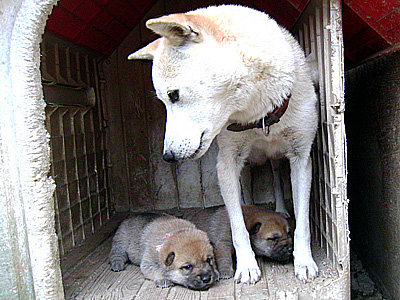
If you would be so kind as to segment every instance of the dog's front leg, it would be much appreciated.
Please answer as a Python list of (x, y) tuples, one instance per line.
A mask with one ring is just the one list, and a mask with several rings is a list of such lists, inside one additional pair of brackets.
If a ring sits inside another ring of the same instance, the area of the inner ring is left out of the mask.
[(312, 257), (311, 249), (310, 245), (311, 241), (309, 222), (309, 203), (312, 171), (311, 160), (310, 156), (305, 157), (297, 156), (290, 159), (291, 177), (293, 195), (294, 213), (295, 211), (296, 227), (294, 237), (294, 259), (295, 275), (304, 282), (308, 279), (312, 280), (318, 275), (318, 268)]
[(244, 162), (237, 153), (234, 145), (225, 145), (219, 141), (219, 149), (217, 168), (218, 178), (222, 196), (228, 213), (232, 232), (232, 240), (236, 252), (237, 266), (235, 276), (235, 280), (238, 282), (249, 283), (255, 283), (260, 279), (261, 273), (251, 247), (248, 231), (246, 230), (240, 202), (240, 184), (239, 180), (240, 172)]

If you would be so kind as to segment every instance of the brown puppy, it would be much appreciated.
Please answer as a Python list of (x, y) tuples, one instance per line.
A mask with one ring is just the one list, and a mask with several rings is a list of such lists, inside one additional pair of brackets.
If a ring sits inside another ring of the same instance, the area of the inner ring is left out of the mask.
[[(252, 248), (256, 255), (266, 257), (280, 261), (285, 261), (291, 258), (293, 250), (292, 239), (289, 234), (290, 227), (283, 215), (259, 206), (249, 206), (242, 206), (243, 214), (247, 230), (249, 231)], [(220, 278), (230, 278), (234, 275), (232, 256), (234, 251), (228, 215), (225, 206), (217, 206), (204, 209), (188, 209), (177, 211), (170, 210), (169, 213), (188, 220), (195, 224), (200, 230), (204, 230), (208, 235), (215, 248), (215, 255)]]
[(133, 216), (123, 221), (113, 239), (112, 248), (109, 257), (112, 271), (122, 271), (128, 261), (140, 266), (141, 271), (147, 279), (154, 280), (157, 287), (168, 287), (176, 284), (197, 290), (206, 290), (219, 278), (215, 266), (213, 248), (206, 233), (198, 229), (190, 222), (167, 215), (147, 213)]

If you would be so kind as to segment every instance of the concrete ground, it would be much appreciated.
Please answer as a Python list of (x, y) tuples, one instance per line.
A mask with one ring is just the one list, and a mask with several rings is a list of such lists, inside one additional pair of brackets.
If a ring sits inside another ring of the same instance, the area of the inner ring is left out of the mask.
[(368, 275), (368, 274), (363, 267), (361, 262), (358, 258), (354, 251), (351, 251), (351, 298), (354, 300), (386, 300), (378, 289), (375, 284)]

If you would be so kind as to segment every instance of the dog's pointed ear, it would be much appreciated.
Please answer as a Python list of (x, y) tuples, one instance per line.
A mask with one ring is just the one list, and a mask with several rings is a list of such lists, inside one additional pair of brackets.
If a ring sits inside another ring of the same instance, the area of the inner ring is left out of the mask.
[(173, 262), (175, 257), (175, 253), (174, 252), (170, 252), (165, 260), (165, 264), (166, 266), (170, 266)]
[(155, 51), (156, 51), (160, 43), (161, 39), (161, 38), (158, 39), (152, 42), (146, 46), (129, 55), (128, 58), (130, 60), (136, 59), (149, 60), (153, 60)]
[(201, 32), (192, 25), (189, 24), (189, 17), (184, 14), (179, 14), (173, 14), (154, 19), (151, 19), (146, 22), (146, 26), (153, 31), (158, 34), (166, 38), (175, 45), (179, 45), (186, 41), (199, 42), (203, 41), (202, 40)]
[(250, 235), (254, 235), (254, 234), (258, 233), (259, 230), (262, 224), (259, 222), (256, 223), (250, 228), (249, 233)]

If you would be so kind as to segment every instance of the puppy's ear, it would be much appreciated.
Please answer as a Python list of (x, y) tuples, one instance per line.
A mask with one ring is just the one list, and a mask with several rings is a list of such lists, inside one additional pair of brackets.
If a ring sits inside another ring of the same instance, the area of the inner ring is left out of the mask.
[(254, 234), (258, 233), (259, 230), (262, 224), (259, 222), (256, 223), (250, 228), (249, 233), (250, 235), (254, 235)]
[(289, 219), (291, 217), (289, 217), (285, 214), (281, 212), (275, 212), (276, 214), (285, 219)]
[(156, 51), (160, 43), (161, 39), (161, 38), (158, 39), (152, 42), (146, 46), (129, 55), (128, 58), (129, 60), (138, 59), (149, 60), (153, 60), (155, 51)]
[(153, 31), (158, 34), (168, 39), (171, 43), (175, 45), (179, 45), (186, 41), (197, 42), (202, 42), (202, 37), (199, 30), (195, 29), (193, 24), (189, 26), (189, 17), (184, 14), (173, 14), (154, 19), (151, 19), (146, 22), (146, 26)]
[(168, 266), (170, 266), (173, 262), (175, 257), (175, 253), (174, 252), (170, 252), (167, 257), (165, 261), (165, 265)]

